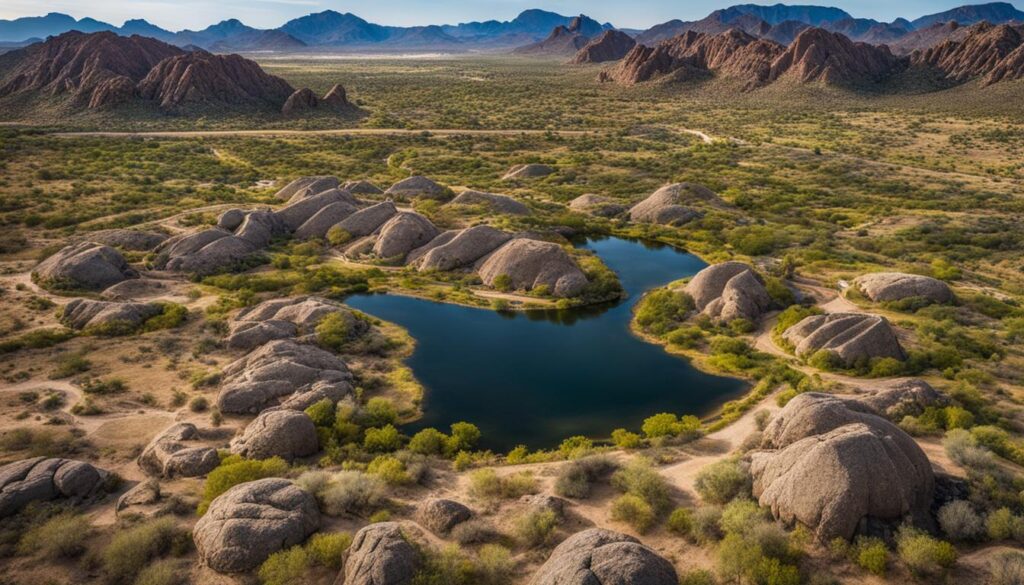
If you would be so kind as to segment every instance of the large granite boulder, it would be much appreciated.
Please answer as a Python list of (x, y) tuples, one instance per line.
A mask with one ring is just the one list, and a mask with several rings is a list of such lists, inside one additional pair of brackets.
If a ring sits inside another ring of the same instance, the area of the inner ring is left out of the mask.
[(58, 458), (37, 457), (11, 463), (0, 467), (0, 519), (13, 515), (32, 502), (65, 499), (78, 504), (101, 493), (107, 473), (87, 463), (74, 460)]
[(346, 203), (351, 207), (355, 207), (354, 199), (351, 195), (336, 189), (331, 189), (297, 200), (293, 199), (289, 204), (275, 213), (287, 228), (289, 232), (294, 232), (319, 212), (328, 206), (339, 203)]
[(336, 313), (344, 319), (350, 338), (354, 339), (369, 331), (370, 323), (347, 307), (334, 301), (313, 296), (269, 300), (252, 307), (244, 309), (230, 322), (226, 345), (231, 348), (244, 349), (252, 349), (274, 340), (285, 339), (312, 334), (317, 324), (329, 314)]
[(576, 212), (583, 213), (600, 217), (615, 217), (624, 214), (629, 208), (627, 206), (620, 204), (609, 198), (594, 194), (584, 194), (572, 200), (569, 204), (569, 209)]
[(207, 511), (194, 526), (193, 539), (201, 561), (215, 571), (223, 573), (247, 572), (256, 568), (273, 553), (301, 543), (319, 528), (320, 516), (315, 497), (286, 479), (267, 478), (236, 485), (212, 501)]
[(250, 350), (275, 340), (286, 339), (297, 337), (299, 333), (298, 327), (289, 321), (277, 320), (271, 320), (262, 321), (234, 320), (230, 322), (225, 344), (229, 349), (237, 349)]
[(93, 242), (80, 242), (63, 248), (37, 265), (33, 272), (34, 278), (40, 285), (51, 288), (99, 291), (125, 280), (138, 277), (138, 273), (130, 267), (120, 252), (108, 246)]
[(339, 201), (325, 206), (318, 211), (301, 225), (294, 233), (294, 237), (299, 239), (324, 238), (332, 227), (358, 211), (357, 207), (346, 201)]
[(439, 235), (439, 230), (425, 217), (417, 213), (409, 212), (402, 212), (393, 216), (380, 228), (380, 232), (373, 247), (374, 254), (379, 258), (383, 258), (404, 260), (409, 252), (426, 244)]
[(829, 351), (847, 366), (853, 366), (860, 362), (876, 358), (894, 358), (900, 360), (906, 359), (906, 355), (891, 325), (885, 318), (875, 315), (856, 313), (835, 313), (823, 315), (815, 315), (807, 317), (788, 329), (783, 334), (783, 338), (793, 345), (796, 355), (802, 357), (809, 356), (821, 350)]
[(216, 227), (232, 232), (238, 228), (246, 218), (247, 212), (241, 209), (233, 208), (222, 212), (218, 217)]
[(392, 201), (386, 201), (360, 210), (352, 214), (337, 224), (338, 228), (342, 229), (354, 238), (359, 238), (372, 234), (398, 212)]
[(342, 189), (354, 194), (369, 195), (378, 195), (384, 193), (381, 189), (372, 183), (366, 180), (353, 180), (345, 183), (342, 187)]
[(116, 302), (95, 300), (80, 298), (71, 301), (63, 307), (60, 319), (62, 323), (73, 329), (80, 330), (87, 328), (121, 326), (132, 329), (138, 328), (147, 320), (162, 313), (163, 309), (159, 304), (151, 303)]
[[(235, 268), (259, 250), (258, 246), (223, 229), (214, 228), (182, 236), (173, 237), (163, 243), (157, 250), (157, 256), (154, 262), (154, 267), (159, 270), (165, 270), (203, 276), (229, 270)], [(263, 230), (258, 229), (259, 224), (255, 221), (247, 233), (253, 238)]]
[(422, 557), (416, 548), (407, 541), (399, 524), (394, 522), (383, 522), (368, 525), (357, 532), (352, 543), (345, 553), (344, 568), (335, 581), (335, 585), (411, 585), (415, 577), (423, 565)]
[(526, 215), (530, 214), (530, 208), (523, 203), (509, 196), (500, 194), (489, 193), (472, 190), (465, 190), (449, 202), (449, 205), (476, 206), (480, 206), (485, 207), (497, 213), (512, 215)]
[(190, 423), (176, 423), (155, 437), (143, 451), (138, 459), (139, 466), (149, 475), (167, 478), (204, 476), (219, 465), (220, 460), (216, 449), (196, 443), (202, 440), (198, 428)]
[(531, 290), (539, 286), (547, 286), (552, 294), (559, 297), (570, 297), (579, 295), (588, 282), (584, 273), (564, 249), (557, 244), (524, 238), (518, 238), (505, 243), (484, 260), (478, 270), (481, 279), (487, 286), (493, 286), (498, 277), (504, 275), (510, 279), (511, 287), (516, 290)]
[(538, 178), (547, 176), (555, 172), (554, 167), (544, 164), (533, 163), (529, 164), (520, 164), (510, 167), (507, 172), (503, 175), (502, 180), (510, 180)]
[(463, 504), (449, 499), (431, 498), (422, 502), (417, 510), (417, 519), (420, 524), (433, 532), (441, 535), (448, 534), (453, 527), (468, 520), (472, 517), (472, 511)]
[(294, 180), (277, 192), (276, 197), (282, 201), (288, 201), (294, 196), (305, 191), (315, 194), (339, 187), (339, 182), (337, 178), (329, 176), (310, 176), (299, 178)]
[(904, 520), (925, 521), (932, 502), (935, 482), (930, 462), (912, 438), (890, 422), (868, 411), (868, 407), (853, 400), (846, 400), (823, 394), (809, 393), (795, 397), (773, 420), (765, 431), (762, 446), (777, 450), (753, 452), (750, 456), (754, 495), (762, 506), (769, 507), (777, 518), (787, 523), (799, 522), (812, 529), (823, 543), (837, 537), (849, 538), (864, 530), (871, 519), (895, 523)]
[(169, 237), (165, 234), (160, 232), (126, 229), (110, 229), (94, 232), (88, 235), (88, 241), (97, 243), (129, 251), (151, 251)]
[(953, 292), (946, 283), (934, 278), (919, 275), (889, 272), (865, 274), (854, 281), (854, 285), (873, 302), (880, 302), (897, 301), (909, 298), (923, 298), (935, 303), (951, 303), (954, 299)]
[(275, 340), (264, 345), (242, 358), (226, 366), (223, 371), (224, 377), (217, 400), (218, 406), (223, 413), (257, 413), (269, 407), (279, 405), (300, 411), (318, 401), (326, 398), (336, 402), (352, 392), (352, 376), (343, 360), (337, 355), (312, 345), (301, 344), (291, 340)]
[(865, 395), (858, 396), (858, 401), (864, 404), (893, 421), (900, 421), (906, 416), (919, 416), (929, 407), (943, 407), (949, 404), (949, 398), (921, 379), (906, 379), (900, 380), (885, 388), (880, 389)]
[(409, 263), (415, 265), (421, 271), (439, 270), (448, 271), (469, 266), (511, 239), (510, 234), (486, 225), (480, 225), (457, 231), (445, 232), (426, 245), (412, 252), (408, 257)]
[(597, 528), (592, 528), (574, 534), (555, 548), (548, 559), (537, 572), (530, 583), (537, 585), (678, 585), (678, 576), (672, 564), (631, 536)]
[(698, 310), (715, 320), (726, 322), (739, 318), (756, 321), (771, 307), (772, 300), (760, 278), (749, 265), (739, 262), (727, 262), (710, 266), (699, 272), (687, 285), (686, 291), (693, 299)]
[(444, 200), (448, 198), (449, 193), (446, 188), (431, 180), (422, 176), (413, 176), (400, 181), (391, 186), (385, 193), (396, 198), (415, 198), (417, 197), (440, 200)]
[(264, 411), (246, 427), (242, 435), (232, 442), (231, 451), (250, 459), (265, 459), (277, 456), (289, 461), (314, 454), (320, 449), (316, 428), (311, 418), (303, 412), (284, 409), (269, 409)]
[(701, 206), (724, 207), (724, 205), (715, 193), (703, 186), (690, 183), (679, 183), (665, 186), (634, 206), (630, 210), (630, 219), (635, 222), (648, 223), (672, 226), (680, 226), (704, 216)]
[(247, 213), (243, 221), (234, 232), (234, 236), (257, 249), (267, 247), (274, 238), (283, 236), (293, 229), (291, 225), (284, 221), (277, 213), (266, 210), (257, 210)]

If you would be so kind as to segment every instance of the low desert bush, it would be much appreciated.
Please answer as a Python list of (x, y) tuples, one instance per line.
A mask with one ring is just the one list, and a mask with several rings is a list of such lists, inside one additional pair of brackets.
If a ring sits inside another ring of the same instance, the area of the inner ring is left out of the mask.
[(695, 483), (695, 488), (703, 501), (713, 504), (724, 504), (736, 498), (745, 498), (750, 496), (752, 480), (748, 468), (742, 461), (735, 459), (726, 459), (706, 466), (699, 471)]
[(477, 497), (485, 499), (514, 499), (537, 491), (537, 481), (531, 473), (524, 472), (500, 476), (491, 468), (475, 470), (470, 475), (470, 493)]
[(617, 466), (611, 458), (600, 455), (595, 455), (567, 463), (560, 468), (554, 487), (556, 493), (561, 496), (582, 499), (587, 498), (590, 494), (592, 484), (604, 477), (608, 476)]
[(955, 563), (957, 554), (953, 546), (947, 542), (941, 541), (919, 530), (905, 526), (900, 529), (896, 538), (899, 557), (913, 574), (918, 577), (934, 577), (940, 575)]
[(151, 564), (140, 571), (133, 585), (185, 585), (187, 576), (187, 570), (183, 567), (181, 562), (169, 559), (163, 559)]
[(531, 510), (518, 517), (514, 524), (514, 533), (517, 539), (522, 542), (525, 546), (534, 547), (545, 544), (550, 538), (558, 524), (558, 516), (553, 510)]
[(385, 482), (378, 477), (354, 470), (343, 470), (333, 475), (327, 483), (317, 493), (326, 514), (334, 516), (339, 516), (347, 513), (352, 514), (364, 514), (376, 508), (385, 502), (387, 497), (387, 488)]
[(655, 513), (651, 505), (637, 495), (625, 494), (616, 499), (612, 504), (610, 514), (612, 519), (619, 522), (623, 522), (629, 525), (637, 532), (641, 534), (646, 533), (654, 523), (656, 519)]
[(889, 552), (885, 544), (881, 539), (860, 537), (856, 542), (851, 551), (854, 556), (854, 560), (857, 565), (863, 569), (873, 574), (881, 576), (885, 574), (888, 562)]
[(1024, 582), (1024, 554), (1017, 552), (1004, 552), (995, 556), (993, 560), (989, 562), (989, 578), (988, 585), (1019, 585)]
[(667, 480), (645, 459), (636, 459), (612, 475), (612, 485), (621, 492), (639, 497), (651, 507), (656, 516), (665, 512), (670, 504), (670, 489)]
[(675, 509), (669, 516), (667, 523), (667, 528), (672, 532), (680, 536), (690, 537), (694, 527), (693, 514), (690, 509), (681, 507)]
[(985, 524), (969, 502), (964, 500), (956, 500), (943, 505), (939, 510), (937, 515), (939, 524), (944, 534), (952, 540), (957, 541), (968, 541), (976, 539), (985, 533)]
[(131, 583), (141, 571), (157, 559), (171, 553), (182, 554), (187, 551), (191, 543), (191, 535), (186, 531), (176, 526), (174, 519), (165, 517), (147, 522), (117, 533), (101, 554), (101, 564), (104, 572), (111, 581), (117, 583)]
[(23, 535), (19, 543), (19, 553), (24, 554), (39, 553), (44, 559), (55, 560), (74, 557), (84, 553), (91, 531), (91, 525), (87, 517), (73, 512), (65, 512), (52, 517), (42, 524), (32, 528)]
[(284, 475), (289, 469), (287, 462), (278, 457), (262, 460), (248, 460), (236, 455), (231, 455), (223, 460), (219, 466), (209, 473), (205, 482), (202, 496), (198, 509), (200, 515), (204, 514), (214, 499), (236, 485), (260, 479)]

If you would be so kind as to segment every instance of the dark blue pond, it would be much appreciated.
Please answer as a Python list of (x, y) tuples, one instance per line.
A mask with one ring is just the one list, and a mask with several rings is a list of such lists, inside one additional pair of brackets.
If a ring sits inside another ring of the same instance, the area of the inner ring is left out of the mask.
[(417, 349), (408, 362), (418, 380), (426, 386), (424, 416), (406, 431), (432, 426), (445, 431), (451, 423), (464, 420), (480, 426), (485, 447), (504, 452), (518, 444), (548, 448), (573, 435), (605, 437), (616, 427), (638, 430), (643, 419), (657, 412), (704, 415), (745, 390), (743, 381), (704, 374), (655, 345), (640, 340), (629, 331), (632, 307), (645, 291), (695, 273), (706, 266), (700, 259), (669, 247), (611, 238), (587, 242), (585, 247), (595, 251), (610, 268), (616, 271), (630, 298), (614, 305), (573, 310), (502, 313), (400, 296), (374, 295), (349, 297), (347, 305), (406, 328), (417, 341)]

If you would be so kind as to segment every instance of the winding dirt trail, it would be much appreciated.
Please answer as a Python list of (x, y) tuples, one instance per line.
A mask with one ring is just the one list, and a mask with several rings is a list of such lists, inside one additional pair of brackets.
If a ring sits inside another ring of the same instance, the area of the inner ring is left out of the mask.
[(552, 135), (569, 137), (595, 135), (599, 134), (604, 130), (556, 130), (534, 129), (405, 129), (383, 128), (349, 128), (343, 129), (305, 130), (283, 129), (231, 130), (177, 131), (102, 131), (56, 132), (50, 135), (63, 138), (98, 137), (127, 138), (144, 137), (167, 138), (216, 137), (263, 137), (286, 136), (402, 136), (427, 134), (440, 136), (463, 135), (496, 136), (539, 135)]

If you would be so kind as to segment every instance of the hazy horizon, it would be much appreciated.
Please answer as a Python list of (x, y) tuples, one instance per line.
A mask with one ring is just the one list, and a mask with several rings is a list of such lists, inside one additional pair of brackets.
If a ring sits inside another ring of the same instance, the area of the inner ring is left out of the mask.
[[(226, 19), (236, 18), (248, 25), (259, 28), (275, 28), (294, 18), (326, 10), (353, 13), (373, 23), (398, 26), (445, 24), (485, 20), (510, 20), (525, 9), (538, 8), (567, 15), (583, 13), (601, 22), (610, 22), (620, 28), (645, 28), (671, 19), (694, 20), (702, 18), (713, 10), (744, 2), (740, 0), (696, 0), (681, 6), (668, 0), (635, 0), (627, 4), (605, 0), (479, 0), (473, 3), (462, 0), (436, 0), (429, 3), (416, 0), (355, 0), (348, 2), (329, 0), (224, 0), (215, 4), (197, 0), (96, 0), (86, 3), (69, 0), (6, 0), (0, 8), (0, 19), (39, 16), (52, 12), (68, 14), (78, 19), (89, 17), (119, 26), (127, 19), (142, 19), (168, 30), (201, 29)], [(913, 18), (965, 5), (964, 0), (909, 0), (899, 3), (881, 0), (842, 0), (819, 4), (844, 9), (855, 17), (889, 21), (898, 17)], [(777, 2), (752, 2), (769, 6)], [(813, 2), (794, 2), (793, 4), (809, 4)], [(1018, 2), (1008, 2), (1019, 8)]]

